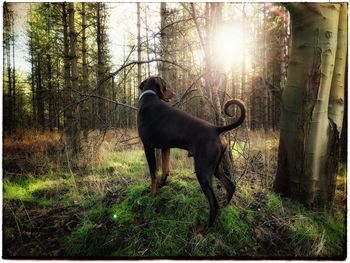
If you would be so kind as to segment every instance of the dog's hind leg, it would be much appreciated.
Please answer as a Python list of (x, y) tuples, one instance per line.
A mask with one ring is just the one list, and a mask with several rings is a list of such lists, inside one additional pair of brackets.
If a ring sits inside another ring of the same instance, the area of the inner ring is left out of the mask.
[(217, 163), (214, 175), (215, 175), (224, 186), (226, 190), (226, 204), (229, 204), (230, 200), (231, 200), (236, 188), (234, 184), (225, 174), (225, 172), (223, 168), (222, 162), (224, 158), (223, 158), (228, 145), (228, 143), (224, 135), (220, 134), (219, 139), (221, 147), (219, 160)]
[(147, 160), (149, 167), (150, 174), (151, 178), (151, 189), (150, 196), (154, 196), (156, 195), (157, 187), (156, 168), (156, 162), (155, 153), (155, 149), (151, 147), (144, 146), (144, 149)]
[[(219, 155), (217, 155), (215, 149), (211, 149), (208, 151), (204, 151), (200, 154), (195, 156), (195, 169), (197, 177), (203, 192), (208, 200), (210, 210), (208, 227), (212, 226), (214, 222), (217, 215), (219, 206), (212, 187), (212, 178), (215, 171), (216, 165), (219, 159)], [(208, 153), (206, 154), (203, 153)]]
[(197, 174), (198, 180), (203, 191), (208, 200), (210, 209), (208, 227), (212, 226), (214, 222), (218, 212), (218, 203), (213, 190), (212, 187), (210, 178), (209, 174), (202, 173), (200, 172), (196, 172)]
[(159, 186), (160, 185), (161, 186), (165, 185), (167, 177), (169, 176), (170, 170), (170, 149), (162, 149), (162, 175)]
[(234, 183), (226, 176), (220, 163), (219, 163), (217, 168), (214, 174), (216, 178), (218, 178), (221, 183), (222, 183), (226, 190), (226, 205), (229, 204), (230, 200), (231, 200), (236, 188)]

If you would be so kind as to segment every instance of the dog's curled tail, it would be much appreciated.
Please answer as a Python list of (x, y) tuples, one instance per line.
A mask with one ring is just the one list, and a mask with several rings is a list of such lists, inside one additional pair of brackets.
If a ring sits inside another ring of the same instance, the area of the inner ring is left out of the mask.
[(245, 118), (246, 112), (246, 107), (242, 100), (237, 99), (233, 99), (228, 101), (227, 101), (225, 105), (224, 106), (224, 110), (225, 114), (231, 117), (234, 117), (226, 110), (232, 105), (237, 105), (240, 109), (240, 116), (234, 123), (224, 126), (220, 127), (216, 127), (218, 132), (219, 133), (220, 133), (231, 130), (235, 128), (236, 128), (242, 124)]

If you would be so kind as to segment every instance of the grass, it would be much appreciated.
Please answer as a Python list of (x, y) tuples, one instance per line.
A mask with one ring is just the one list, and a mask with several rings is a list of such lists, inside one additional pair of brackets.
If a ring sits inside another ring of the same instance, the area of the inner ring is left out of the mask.
[[(207, 222), (209, 210), (207, 201), (202, 192), (193, 171), (193, 159), (187, 157), (187, 153), (180, 150), (172, 150), (171, 156), (172, 168), (167, 184), (159, 189), (156, 197), (149, 197), (150, 181), (143, 151), (140, 148), (110, 152), (103, 163), (85, 174), (77, 174), (52, 172), (42, 176), (27, 173), (10, 176), (4, 180), (4, 231), (5, 257), (22, 256), (26, 257), (93, 258), (162, 258), (176, 257), (195, 258), (211, 257), (230, 258), (308, 258), (320, 257), (345, 258), (346, 235), (345, 207), (338, 205), (335, 210), (310, 209), (282, 197), (265, 187), (258, 175), (253, 169), (238, 183), (236, 193), (228, 206), (220, 205), (218, 217), (213, 227), (206, 232), (201, 231), (201, 226)], [(336, 195), (344, 195), (346, 175), (344, 170), (338, 179), (339, 186)], [(221, 204), (223, 200), (224, 191), (214, 179), (214, 188)], [(268, 149), (272, 152), (275, 145), (273, 138)]]

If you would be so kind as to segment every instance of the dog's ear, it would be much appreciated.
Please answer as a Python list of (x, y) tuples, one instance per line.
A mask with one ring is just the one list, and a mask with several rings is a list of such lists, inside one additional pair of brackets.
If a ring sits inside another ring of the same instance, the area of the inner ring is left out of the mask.
[(142, 90), (147, 83), (149, 79), (145, 79), (144, 82), (143, 80), (139, 86), (139, 88), (142, 92)]
[(164, 100), (167, 101), (168, 101), (174, 97), (174, 93), (168, 89), (167, 84), (164, 79), (163, 79), (159, 77), (155, 77), (154, 80), (156, 83), (157, 89), (159, 93), (159, 97)]
[(155, 77), (151, 79), (155, 82), (155, 83), (160, 96), (161, 96), (162, 99), (163, 95), (163, 94), (166, 88), (166, 82), (161, 78), (159, 77)]

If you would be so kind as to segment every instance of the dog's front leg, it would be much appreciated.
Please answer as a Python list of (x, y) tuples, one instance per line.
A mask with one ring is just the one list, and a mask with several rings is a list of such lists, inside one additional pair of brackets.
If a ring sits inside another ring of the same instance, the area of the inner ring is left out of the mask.
[(165, 185), (167, 177), (169, 176), (170, 170), (170, 149), (162, 149), (162, 175), (160, 183), (160, 187), (161, 186)]
[(150, 196), (154, 196), (156, 195), (157, 187), (156, 168), (156, 162), (155, 153), (155, 149), (151, 147), (144, 146), (144, 149), (147, 160), (149, 167), (150, 174), (151, 178), (151, 189)]

